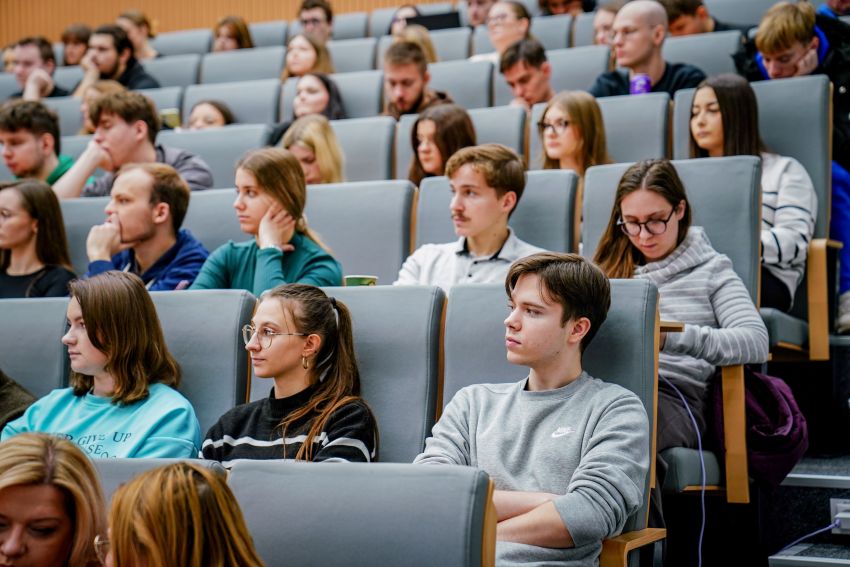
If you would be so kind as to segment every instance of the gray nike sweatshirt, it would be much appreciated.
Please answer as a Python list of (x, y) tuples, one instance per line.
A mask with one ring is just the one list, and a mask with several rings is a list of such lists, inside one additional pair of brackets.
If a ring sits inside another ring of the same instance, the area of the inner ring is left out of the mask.
[(533, 392), (524, 390), (528, 379), (515, 383), (474, 385), (460, 390), (446, 408), (427, 441), (425, 451), (415, 459), (414, 463), (467, 465), (482, 469), (490, 475), (497, 490), (536, 491), (562, 495), (553, 501), (575, 544), (573, 549), (557, 549), (500, 541), (497, 545), (497, 566), (556, 565), (574, 567), (596, 566), (603, 539), (620, 533), (629, 515), (636, 510), (644, 497), (643, 489), (649, 466), (650, 443), (647, 418), (643, 405), (635, 395), (622, 387), (599, 380), (582, 373), (575, 381), (559, 389)]

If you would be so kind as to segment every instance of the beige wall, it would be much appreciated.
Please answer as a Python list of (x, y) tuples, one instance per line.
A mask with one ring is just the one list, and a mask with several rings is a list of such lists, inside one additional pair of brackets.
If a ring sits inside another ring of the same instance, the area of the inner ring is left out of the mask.
[[(64, 28), (71, 23), (80, 22), (93, 26), (112, 21), (120, 11), (133, 8), (142, 10), (154, 21), (158, 31), (170, 31), (189, 28), (210, 27), (221, 17), (233, 14), (240, 15), (250, 22), (282, 19), (293, 20), (300, 0), (137, 0), (130, 1), (91, 0), (0, 0), (0, 46), (29, 35), (44, 35), (51, 41), (58, 41)], [(336, 13), (363, 11), (402, 4), (405, 0), (331, 0)]]

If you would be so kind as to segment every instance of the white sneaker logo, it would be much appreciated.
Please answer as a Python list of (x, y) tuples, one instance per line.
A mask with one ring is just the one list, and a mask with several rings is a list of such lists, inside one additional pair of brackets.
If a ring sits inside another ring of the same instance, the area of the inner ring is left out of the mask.
[(572, 427), (558, 427), (551, 435), (552, 438), (557, 438), (562, 437), (574, 432), (576, 430)]

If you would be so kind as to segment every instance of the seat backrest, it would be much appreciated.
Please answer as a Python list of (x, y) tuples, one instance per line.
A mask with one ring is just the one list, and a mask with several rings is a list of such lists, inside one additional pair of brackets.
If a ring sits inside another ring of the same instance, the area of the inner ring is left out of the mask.
[(57, 67), (54, 72), (53, 77), (54, 83), (69, 91), (72, 91), (79, 84), (83, 77), (84, 72), (80, 66), (66, 66), (62, 67)]
[(247, 401), (248, 385), (248, 359), (241, 334), (242, 326), (249, 323), (256, 303), (255, 297), (245, 290), (199, 290), (195, 291), (151, 292), (169, 350), (181, 367), (182, 377), (179, 389), (194, 407), (203, 434), (228, 410)]
[(583, 12), (576, 17), (572, 35), (572, 46), (577, 47), (594, 45), (594, 36), (593, 21), (595, 16), (595, 12)]
[(362, 395), (375, 413), (380, 433), (379, 460), (383, 462), (410, 463), (424, 448), (424, 442), (434, 423), (441, 368), (439, 358), (441, 343), (441, 324), (445, 302), (445, 294), (436, 287), (427, 286), (327, 287), (327, 292), (347, 305), (351, 311), (353, 320), (354, 345), (361, 376)]
[(201, 55), (197, 53), (167, 56), (146, 60), (141, 62), (147, 73), (156, 79), (162, 87), (184, 87), (198, 83), (199, 73), (201, 62)]
[(71, 96), (65, 97), (54, 97), (41, 99), (44, 105), (58, 113), (60, 135), (77, 135), (83, 124), (83, 117), (80, 109), (81, 99)]
[(0, 73), (0, 100), (6, 100), (13, 94), (21, 90), (21, 88), (16, 79), (14, 73), (4, 73)]
[(724, 23), (743, 26), (757, 26), (763, 15), (778, 0), (750, 0), (743, 2), (736, 0), (705, 0), (705, 5), (709, 13), (718, 20)]
[[(654, 285), (645, 280), (611, 280), (611, 306), (605, 321), (583, 355), (582, 366), (591, 376), (623, 386), (636, 394), (644, 404), (650, 419), (654, 419), (657, 361), (655, 341), (658, 294)], [(505, 289), (503, 284), (473, 284), (453, 288), (448, 303), (446, 318), (445, 349), (445, 370), (443, 396), (443, 408), (461, 388), (478, 383), (516, 382), (527, 376), (527, 368), (508, 363), (504, 343), (505, 330), (504, 321), (507, 313)], [(647, 502), (629, 518), (624, 531), (645, 527)], [(648, 473), (644, 485), (646, 495), (650, 479)]]
[(106, 458), (92, 460), (99, 477), (107, 505), (118, 488), (140, 474), (152, 469), (165, 466), (184, 461), (204, 467), (215, 473), (224, 479), (227, 473), (226, 469), (217, 461), (200, 459), (137, 458)]
[(488, 32), (486, 24), (480, 24), (473, 29), (473, 54), (484, 54), (494, 52), (495, 48), (489, 38)]
[(28, 298), (24, 299), (0, 299), (0, 334), (3, 338), (0, 342), (0, 369), (36, 397), (42, 397), (53, 390), (67, 385), (70, 368), (66, 348), (60, 341), (66, 330), (66, 311), (68, 303), (68, 298)]
[(213, 190), (197, 191), (192, 193), (186, 216), (184, 220), (183, 227), (189, 230), (211, 252), (230, 240), (237, 242), (248, 240), (253, 237), (241, 231), (233, 206), (236, 195), (234, 189), (211, 189)]
[(91, 198), (69, 199), (60, 199), (60, 202), (72, 266), (75, 273), (82, 275), (87, 272), (88, 262), (86, 243), (89, 232), (92, 226), (105, 222), (106, 218), (104, 210), (110, 199), (109, 197), (93, 197)]
[(493, 66), (490, 62), (484, 61), (473, 62), (469, 61), (446, 61), (428, 65), (431, 78), (429, 85), (431, 89), (447, 92), (456, 104), (467, 109), (487, 107), (492, 106), (492, 72)]
[(723, 73), (735, 73), (736, 69), (732, 56), (742, 45), (742, 37), (740, 32), (736, 30), (707, 33), (701, 33), (679, 37), (670, 37), (665, 40), (662, 51), (665, 60), (672, 63), (687, 63), (695, 66), (702, 70), (707, 76), (711, 76)]
[(280, 82), (279, 78), (259, 80), (213, 84), (191, 85), (185, 89), (182, 115), (187, 116), (194, 104), (201, 100), (211, 99), (221, 101), (229, 106), (237, 123), (253, 124), (278, 122), (278, 104), (280, 93)]
[[(382, 113), (383, 77), (383, 72), (379, 70), (347, 73), (337, 73), (330, 76), (339, 88), (347, 118), (359, 118), (376, 116)], [(293, 101), (295, 97), (297, 78), (292, 77), (285, 82), (280, 102), (280, 115), (282, 121), (293, 120)]]
[(201, 28), (199, 29), (182, 30), (171, 32), (159, 33), (151, 42), (153, 48), (163, 56), (190, 54), (204, 54), (209, 52), (212, 44), (213, 37), (211, 28)]
[(394, 6), (395, 7), (389, 7), (373, 9), (369, 15), (369, 36), (377, 38), (389, 35), (389, 30), (392, 19), (398, 7)]
[(373, 38), (361, 37), (356, 39), (334, 40), (327, 42), (327, 47), (330, 52), (331, 56), (336, 72), (352, 72), (373, 70), (375, 67), (375, 57), (377, 40)]
[(365, 12), (350, 12), (335, 15), (333, 21), (333, 40), (340, 40), (357, 39), (366, 37), (369, 15)]
[[(179, 114), (182, 108), (182, 103), (184, 88), (177, 86), (150, 89), (144, 89), (137, 91), (151, 99), (158, 111), (161, 112), (165, 109), (175, 109)], [(180, 116), (186, 121), (188, 121), (188, 113), (184, 116)]]
[[(381, 565), (479, 567), (492, 562), (492, 546), (489, 561), (482, 557), (487, 523), (485, 519), (489, 498), (489, 477), (482, 471), (468, 467), (442, 467), (396, 464), (363, 465), (352, 463), (323, 464), (271, 461), (243, 461), (235, 463), (228, 481), (239, 503), (258, 552), (269, 567), (288, 565), (342, 565), (360, 567)], [(317, 525), (333, 537), (316, 537)], [(281, 537), (281, 526), (286, 526), (286, 537)]]
[(570, 30), (572, 26), (573, 19), (571, 15), (564, 14), (562, 15), (540, 16), (532, 18), (531, 22), (530, 31), (531, 35), (539, 41), (546, 50), (564, 49), (570, 47), (569, 42)]
[[(502, 144), (517, 152), (523, 158), (524, 156), (526, 111), (518, 107), (504, 106), (498, 107), (472, 109), (468, 111), (476, 133), (477, 144), (494, 143)], [(395, 143), (396, 169), (396, 179), (407, 179), (409, 168), (413, 154), (413, 149), (411, 139), (411, 130), (419, 114), (406, 114), (401, 116), (397, 126)]]
[[(731, 157), (673, 161), (673, 163), (685, 187), (692, 211), (692, 225), (703, 227), (714, 249), (730, 258), (737, 273), (750, 293), (752, 300), (757, 304), (760, 275), (760, 244), (761, 204), (760, 183), (761, 167), (759, 159), (751, 156)], [(593, 258), (610, 216), (619, 180), (630, 164), (619, 164), (592, 167), (586, 172), (585, 183), (582, 232), (583, 256)]]
[(331, 121), (330, 123), (336, 135), (345, 156), (345, 179), (349, 181), (364, 181), (392, 179), (393, 167), (393, 148), (395, 132), (395, 120), (388, 116), (372, 116), (374, 117)]
[[(429, 32), (433, 44), (439, 61), (451, 61), (466, 60), (470, 55), (471, 30), (467, 27), (434, 30)], [(395, 39), (390, 34), (379, 37), (377, 51), (376, 68), (382, 69), (384, 54)]]
[(72, 157), (75, 159), (79, 157), (85, 149), (92, 137), (91, 135), (63, 135), (61, 145), (63, 155), (64, 154)]
[(248, 28), (255, 47), (286, 46), (288, 23), (286, 20), (274, 20), (272, 21), (259, 22), (249, 23)]
[(213, 188), (225, 188), (234, 186), (235, 164), (247, 151), (263, 147), (268, 135), (267, 126), (263, 124), (237, 124), (221, 128), (186, 131), (162, 131), (158, 137), (158, 142), (164, 145), (188, 150), (202, 158), (209, 166), (213, 175)]
[[(578, 177), (574, 172), (565, 170), (528, 171), (526, 186), (518, 205), (510, 221), (510, 225), (520, 239), (531, 244), (551, 251), (566, 252), (574, 251), (578, 244), (574, 242), (574, 225)], [(457, 240), (449, 212), (451, 199), (450, 186), (446, 177), (431, 177), (423, 180), (420, 190), (416, 218), (416, 247), (429, 243), (445, 243)]]
[[(566, 90), (587, 90), (591, 87), (598, 76), (608, 70), (610, 59), (608, 46), (591, 46), (547, 51), (547, 57), (552, 69), (551, 84), (554, 91), (559, 92)], [(506, 105), (512, 100), (513, 96), (503, 76), (499, 71), (498, 66), (494, 66), (494, 105)]]
[[(667, 157), (669, 153), (668, 135), (669, 127), (669, 96), (665, 93), (649, 93), (641, 96), (623, 96), (605, 97), (597, 99), (604, 123), (609, 156), (616, 162), (628, 162), (660, 157)], [(537, 125), (541, 119), (547, 103), (539, 103), (532, 108), (529, 136), (529, 167), (535, 169), (542, 168), (542, 147)]]
[(240, 49), (203, 55), (201, 65), (200, 80), (201, 84), (224, 83), (268, 79), (279, 80), (283, 68), (286, 48), (282, 45), (268, 47), (261, 47), (250, 49)]
[(348, 275), (365, 274), (378, 276), (380, 285), (390, 284), (395, 280), (403, 262), (410, 252), (411, 225), (415, 195), (415, 188), (408, 181), (372, 181), (357, 183), (345, 183), (308, 186), (307, 204), (305, 212), (311, 228), (317, 232), (343, 267), (343, 273)]
[[(823, 74), (804, 77), (751, 83), (758, 103), (760, 133), (768, 149), (779, 154), (794, 157), (804, 166), (812, 180), (818, 200), (815, 237), (824, 238), (828, 235), (831, 192), (830, 142), (832, 131), (830, 112), (832, 102), (829, 79)], [(690, 113), (694, 88), (676, 92), (674, 111), (674, 158), (683, 159), (689, 157)], [(788, 112), (788, 101), (794, 101), (794, 112)], [(800, 136), (798, 132), (806, 132), (806, 136)]]

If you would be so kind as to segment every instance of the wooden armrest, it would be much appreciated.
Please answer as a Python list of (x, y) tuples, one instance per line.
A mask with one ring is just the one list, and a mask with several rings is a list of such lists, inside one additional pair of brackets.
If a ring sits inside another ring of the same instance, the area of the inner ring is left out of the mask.
[(492, 478), (489, 482), (489, 486), (486, 505), (484, 515), (484, 531), (482, 539), (482, 567), (495, 567), (496, 542), (497, 534), (497, 513), (493, 499), (493, 495), (495, 488)]
[(750, 503), (746, 437), (745, 398), (744, 365), (721, 367), (724, 431), (727, 503)]
[(663, 321), (663, 319), (660, 323), (660, 332), (684, 332), (684, 323), (677, 321)]
[(666, 529), (662, 528), (646, 528), (644, 529), (628, 532), (615, 537), (603, 540), (603, 548), (600, 557), (600, 567), (626, 567), (628, 564), (628, 553), (633, 550), (666, 538)]
[(810, 242), (806, 266), (807, 274), (807, 290), (809, 337), (809, 355), (811, 360), (829, 360), (830, 352), (829, 346), (830, 324), (831, 319), (830, 315), (829, 254), (829, 250), (839, 250), (844, 246), (841, 242), (825, 239), (815, 239)]

